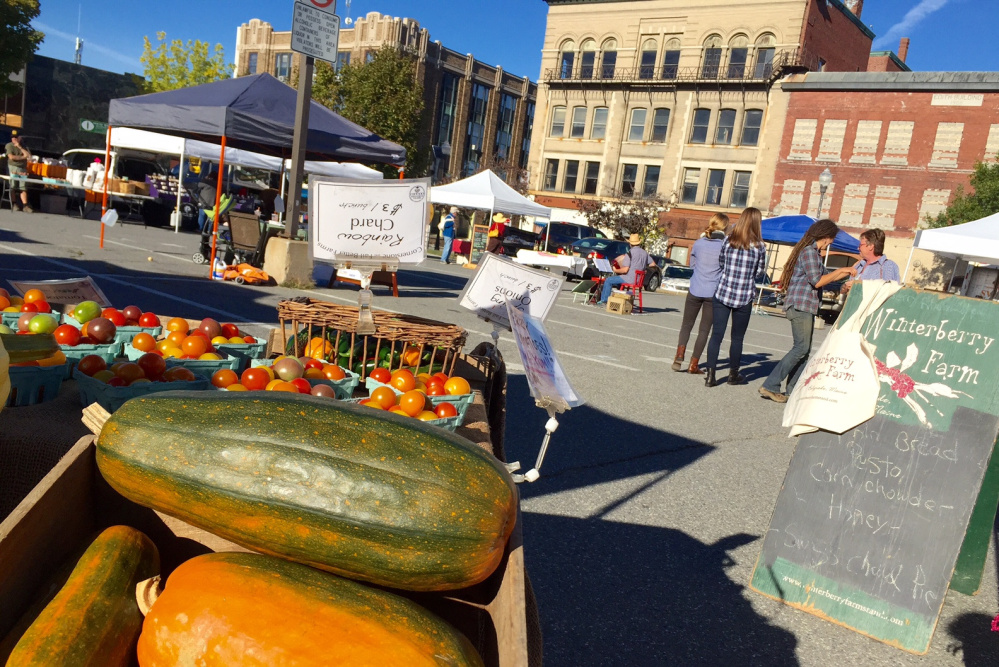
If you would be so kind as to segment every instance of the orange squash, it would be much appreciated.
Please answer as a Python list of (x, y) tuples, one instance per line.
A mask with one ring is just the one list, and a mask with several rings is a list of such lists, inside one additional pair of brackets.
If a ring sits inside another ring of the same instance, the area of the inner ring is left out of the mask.
[(227, 552), (201, 555), (182, 564), (170, 575), (165, 588), (146, 615), (138, 645), (139, 667), (174, 667), (178, 665), (198, 665), (202, 667), (324, 667), (335, 665), (458, 667), (483, 665), (480, 658), (468, 640), (442, 620), (407, 599), (304, 566), (268, 556)]

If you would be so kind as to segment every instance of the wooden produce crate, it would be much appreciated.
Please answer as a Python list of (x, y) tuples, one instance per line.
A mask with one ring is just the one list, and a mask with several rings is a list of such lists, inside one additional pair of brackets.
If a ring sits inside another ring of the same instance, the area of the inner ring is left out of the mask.
[[(159, 548), (164, 578), (181, 563), (194, 556), (211, 551), (242, 551), (246, 549), (171, 517), (130, 502), (111, 488), (102, 478), (96, 464), (93, 436), (86, 436), (73, 447), (0, 526), (0, 637), (0, 662), (5, 660), (31, 617), (21, 619), (31, 607), (35, 616), (41, 609), (40, 598), (51, 598), (63, 582), (54, 576), (68, 559), (79, 555), (100, 530), (111, 525), (130, 525), (146, 533)], [(529, 657), (526, 605), (526, 586), (522, 544), (520, 516), (501, 565), (488, 580), (476, 586), (443, 594), (399, 592), (450, 622), (473, 642), (487, 666), (512, 667), (540, 664), (540, 655)]]
[[(421, 360), (428, 346), (432, 352), (429, 361), (416, 366), (416, 372), (432, 369), (439, 365), (450, 376), (466, 341), (467, 333), (459, 326), (422, 318), (372, 309), (376, 333), (369, 335), (356, 334), (359, 308), (305, 298), (280, 301), (277, 307), (281, 334), (281, 350), (288, 350), (288, 341), (292, 341), (292, 350), (296, 357), (304, 353), (304, 345), (314, 338), (328, 340), (332, 346), (333, 361), (354, 370), (354, 363), (364, 358), (380, 361), (386, 347), (391, 370), (407, 366), (403, 353), (407, 348), (416, 347)], [(362, 364), (360, 375), (363, 381), (367, 374), (366, 365)], [(349, 352), (344, 359), (339, 354), (349, 343)]]

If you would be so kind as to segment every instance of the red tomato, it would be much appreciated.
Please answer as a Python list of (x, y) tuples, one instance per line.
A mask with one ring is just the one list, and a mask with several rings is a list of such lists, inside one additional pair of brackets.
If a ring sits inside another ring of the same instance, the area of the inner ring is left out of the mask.
[(446, 395), (444, 385), (435, 378), (426, 384), (426, 394), (429, 396), (441, 396)]
[(33, 303), (26, 302), (20, 307), (20, 312), (25, 313), (29, 312), (36, 313), (38, 312), (38, 307)]
[(444, 401), (437, 406), (435, 412), (438, 418), (447, 418), (457, 416), (458, 412), (454, 405)]
[(222, 388), (226, 388), (239, 382), (239, 377), (232, 369), (220, 369), (213, 374), (211, 380), (212, 384), (216, 387)]
[(114, 376), (107, 381), (107, 385), (114, 387), (123, 387), (128, 385), (125, 379), (119, 376)]
[(195, 374), (191, 370), (181, 366), (175, 366), (167, 369), (163, 374), (163, 380), (167, 382), (184, 381), (193, 381), (197, 379)]
[(321, 370), (324, 366), (323, 361), (309, 358), (304, 361), (304, 365), (305, 369), (312, 368)]
[(258, 367), (245, 369), (240, 378), (240, 383), (250, 391), (263, 390), (271, 379), (270, 374), (263, 368)]
[(124, 315), (119, 311), (115, 310), (106, 316), (116, 327), (125, 326), (127, 321)]
[(149, 352), (140, 357), (135, 363), (144, 371), (144, 376), (152, 380), (160, 378), (166, 370), (166, 366), (165, 359), (160, 355)]
[(446, 374), (442, 372), (438, 372), (433, 375), (433, 377), (440, 379), (441, 383), (446, 383), (449, 378), (450, 377)]
[[(145, 373), (139, 365), (133, 362), (129, 362), (120, 365), (115, 370), (115, 375), (124, 380), (126, 384), (130, 384), (138, 379), (146, 377)], [(161, 358), (159, 361), (163, 361)]]
[(158, 316), (150, 312), (147, 312), (142, 314), (138, 321), (141, 327), (151, 328), (161, 326)]
[(50, 313), (52, 312), (50, 304), (46, 301), (41, 300), (33, 302), (33, 304), (37, 308), (37, 312), (42, 313)]
[(245, 343), (257, 343), (256, 339), (252, 336), (246, 335), (243, 339)]
[(370, 372), (368, 376), (376, 381), (385, 384), (389, 383), (391, 379), (391, 372), (385, 368), (377, 367)]
[(101, 316), (110, 319), (110, 313), (121, 312), (116, 309), (112, 307), (107, 307), (102, 310)]
[(239, 328), (234, 324), (230, 323), (225, 323), (221, 325), (221, 335), (225, 336), (226, 338), (230, 338), (240, 336)]
[(73, 326), (68, 324), (58, 326), (53, 333), (56, 340), (57, 344), (69, 346), (73, 347), (79, 344), (82, 336), (80, 330)]
[(289, 382), (297, 388), (299, 393), (310, 394), (312, 387), (308, 380), (301, 378), (295, 378)]
[(97, 355), (86, 355), (79, 360), (77, 367), (81, 373), (92, 377), (95, 373), (106, 369), (107, 365), (104, 359)]

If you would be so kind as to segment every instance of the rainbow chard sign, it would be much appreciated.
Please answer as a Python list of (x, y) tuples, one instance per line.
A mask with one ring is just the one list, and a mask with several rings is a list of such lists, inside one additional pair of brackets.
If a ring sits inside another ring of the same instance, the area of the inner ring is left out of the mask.
[[(880, 390), (875, 417), (840, 435), (820, 431), (799, 437), (750, 586), (754, 590), (912, 653), (927, 652), (948, 589), (973, 594), (980, 583), (999, 496), (999, 457), (992, 456), (999, 430), (999, 350), (996, 340), (999, 304), (902, 288), (869, 317), (860, 331), (873, 348)], [(845, 320), (858, 305), (860, 295), (852, 292), (840, 320)]]

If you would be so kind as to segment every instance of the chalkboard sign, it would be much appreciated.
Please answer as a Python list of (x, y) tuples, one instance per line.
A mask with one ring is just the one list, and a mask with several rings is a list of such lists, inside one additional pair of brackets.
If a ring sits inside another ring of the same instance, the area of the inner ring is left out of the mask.
[(488, 245), (488, 225), (473, 225), (473, 234), (470, 253), (470, 263), (476, 264)]
[[(976, 504), (992, 508), (986, 520), (992, 525), (996, 504), (994, 488), (987, 498), (978, 498), (999, 431), (999, 412), (996, 402), (999, 354), (989, 334), (999, 312), (993, 303), (904, 289), (889, 299), (868, 321), (863, 335), (873, 345), (881, 388), (876, 417), (841, 435), (821, 431), (802, 436), (797, 443), (751, 583), (754, 590), (913, 653), (926, 653)], [(845, 316), (858, 300), (852, 292)]]

